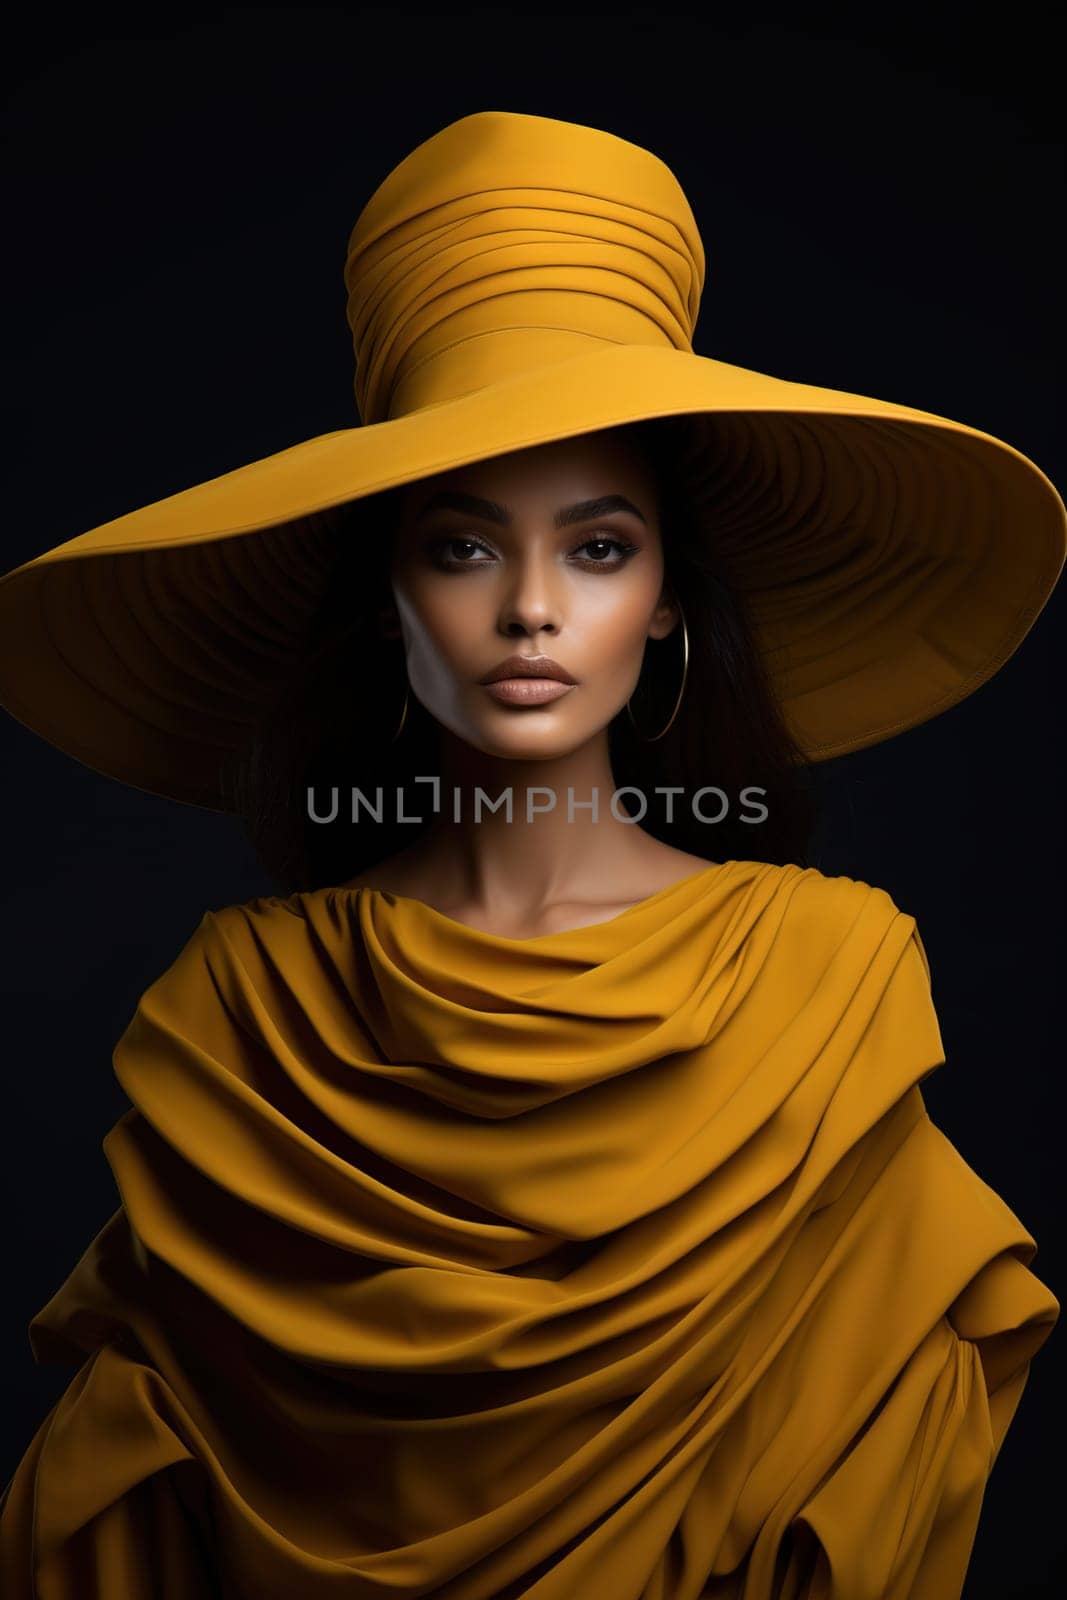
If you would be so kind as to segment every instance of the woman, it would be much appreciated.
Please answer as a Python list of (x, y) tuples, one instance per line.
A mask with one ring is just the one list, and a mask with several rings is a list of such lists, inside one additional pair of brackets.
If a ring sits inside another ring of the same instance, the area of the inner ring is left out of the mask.
[[(708, 864), (710, 852), (746, 855), (757, 834), (762, 858), (785, 861), (803, 853), (812, 809), (802, 782), (802, 756), (781, 719), (740, 596), (732, 590), (684, 486), (686, 421), (667, 418), (586, 434), (466, 465), (343, 509), (334, 522), (337, 553), (323, 604), (306, 633), (307, 654), (229, 774), (235, 810), (246, 816), (259, 852), (281, 883), (367, 885), (415, 896), (470, 924), (522, 939), (580, 921), (583, 905), (605, 916)], [(539, 682), (508, 682), (503, 663), (525, 673), (546, 657)], [(436, 774), (432, 816), (417, 821), (431, 797), (417, 774)], [(375, 868), (350, 878), (354, 858), (373, 850)], [(381, 690), (372, 709), (352, 688), (364, 682)], [(312, 803), (299, 813), (289, 801), (307, 783)], [(352, 794), (365, 823), (352, 826)], [(672, 798), (670, 779), (690, 781)], [(368, 739), (368, 709), (380, 723)], [(558, 636), (563, 660), (549, 651)]]
[(986, 434), (884, 402), (783, 383), (692, 354), (704, 259), (685, 197), (661, 162), (605, 132), (524, 116), (486, 112), (446, 127), (392, 172), (356, 222), (347, 269), (362, 427), (314, 440), (81, 536), (0, 583), (3, 704), (54, 743), (127, 783), (241, 813), (285, 893), (210, 911), (171, 967), (146, 991), (114, 1057), (132, 1108), (105, 1141), (123, 1204), (30, 1330), (36, 1355), (78, 1368), (6, 1489), (0, 1568), (12, 1597), (449, 1595), (449, 1600), (959, 1595), (988, 1475), (1059, 1304), (1030, 1270), (1035, 1240), (928, 1119), (919, 1083), (944, 1060), (925, 953), (914, 921), (880, 888), (803, 865), (810, 814), (802, 764), (885, 738), (957, 702), (998, 669), (1031, 625), (1063, 565), (1064, 504), (1036, 466)]

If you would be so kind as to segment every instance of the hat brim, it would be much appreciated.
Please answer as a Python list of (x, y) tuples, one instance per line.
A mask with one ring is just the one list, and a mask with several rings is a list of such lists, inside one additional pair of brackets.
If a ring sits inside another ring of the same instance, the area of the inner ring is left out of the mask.
[(219, 767), (250, 731), (279, 658), (290, 648), (322, 593), (332, 549), (311, 514), (474, 461), (646, 418), (692, 414), (708, 419), (701, 489), (714, 507), (715, 538), (745, 593), (787, 722), (811, 761), (866, 747), (923, 722), (962, 700), (996, 672), (1023, 640), (1055, 585), (1067, 552), (1067, 511), (1054, 485), (1034, 463), (1004, 441), (955, 421), (886, 401), (788, 381), (672, 348), (606, 346), (385, 422), (323, 434), (114, 519), (44, 553), (0, 579), (0, 702), (25, 726), (92, 769), (147, 792), (225, 812)]

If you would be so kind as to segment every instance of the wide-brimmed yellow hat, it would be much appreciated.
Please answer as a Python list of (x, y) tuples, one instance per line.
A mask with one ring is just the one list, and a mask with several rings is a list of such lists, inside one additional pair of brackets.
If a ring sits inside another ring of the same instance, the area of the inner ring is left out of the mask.
[(702, 451), (699, 477), (733, 581), (744, 591), (789, 729), (812, 762), (877, 743), (956, 704), (999, 670), (1031, 628), (1062, 570), (1067, 542), (1065, 503), (1039, 467), (1008, 444), (957, 421), (886, 401), (785, 380), (694, 354), (691, 344), (706, 273), (701, 236), (680, 183), (657, 156), (605, 131), (523, 113), (483, 112), (460, 118), (417, 147), (383, 180), (354, 225), (345, 268), (360, 425), (312, 438), (108, 522), (42, 554), (0, 579), (0, 702), (26, 727), (93, 769), (143, 790), (217, 810), (229, 810), (219, 771), (256, 722), (272, 679), (322, 597), (335, 551), (315, 513), (431, 474), (522, 448), (647, 418), (691, 414)]

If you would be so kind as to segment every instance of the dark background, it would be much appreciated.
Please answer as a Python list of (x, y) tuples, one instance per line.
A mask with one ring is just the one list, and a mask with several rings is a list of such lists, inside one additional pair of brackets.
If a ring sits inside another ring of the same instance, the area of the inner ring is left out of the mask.
[[(741, 21), (733, 9), (464, 9), (443, 17), (397, 7), (69, 13), (8, 41), (3, 179), (8, 503), (0, 544), (1, 571), (106, 520), (316, 434), (356, 424), (342, 269), (348, 234), (365, 200), (399, 159), (449, 121), (482, 108), (526, 111), (599, 126), (656, 151), (678, 175), (698, 217), (709, 263), (696, 351), (784, 378), (888, 399), (955, 418), (1007, 440), (1065, 486), (1060, 403), (1063, 176), (1060, 63), (1049, 10), (846, 13), (794, 6)], [(922, 1085), (932, 1117), (1040, 1244), (1032, 1269), (1063, 1298), (1063, 1137), (1056, 1100), (1063, 1057), (1063, 806), (1059, 775), (1065, 593), (1062, 585), (1014, 658), (969, 700), (921, 728), (818, 769), (825, 807), (814, 864), (883, 886), (917, 921), (930, 957), (948, 1064)], [(0, 713), (3, 747), (6, 1299), (2, 1315), (2, 1481), (72, 1374), (33, 1365), (26, 1330), (118, 1203), (100, 1141), (128, 1104), (112, 1077), (110, 1054), (145, 988), (170, 964), (206, 909), (274, 891), (232, 819), (136, 792), (90, 772)], [(1048, 1594), (1063, 1533), (1060, 1439), (1064, 1334), (1058, 1330), (1041, 1353), (989, 1483), (966, 1599)]]

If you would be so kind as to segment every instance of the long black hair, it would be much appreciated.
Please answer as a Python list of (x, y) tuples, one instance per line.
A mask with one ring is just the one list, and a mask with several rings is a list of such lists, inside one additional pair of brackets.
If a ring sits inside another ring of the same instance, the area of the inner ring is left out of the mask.
[[(284, 894), (339, 884), (412, 844), (431, 821), (431, 785), (414, 781), (438, 772), (439, 725), (411, 693), (401, 734), (395, 741), (407, 684), (402, 642), (383, 640), (375, 621), (390, 597), (389, 556), (402, 490), (397, 487), (319, 514), (336, 546), (330, 581), (292, 660), (250, 737), (227, 764), (222, 776), (230, 805), (239, 815), (262, 864)], [(806, 865), (817, 810), (805, 757), (786, 726), (768, 675), (747, 604), (715, 542), (714, 505), (691, 491), (693, 433), (687, 416), (648, 419), (612, 430), (650, 466), (657, 485), (666, 585), (682, 608), (688, 632), (689, 660), (684, 695), (672, 724), (657, 741), (641, 739), (665, 728), (682, 682), (682, 627), (647, 645), (641, 676), (630, 702), (638, 733), (624, 707), (608, 727), (609, 751), (620, 807), (660, 840), (713, 862), (734, 858)], [(350, 798), (357, 789), (371, 806), (381, 794), (380, 822), (362, 805), (354, 822)]]

